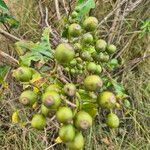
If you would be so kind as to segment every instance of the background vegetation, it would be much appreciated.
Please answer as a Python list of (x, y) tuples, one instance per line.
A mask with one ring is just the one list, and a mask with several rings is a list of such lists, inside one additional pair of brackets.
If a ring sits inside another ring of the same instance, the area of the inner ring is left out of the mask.
[[(104, 124), (99, 124), (101, 118), (99, 114), (97, 117), (96, 122), (90, 130), (90, 131), (84, 133), (86, 138), (86, 150), (97, 150), (101, 149), (120, 150), (126, 149), (131, 150), (146, 150), (150, 149), (150, 71), (150, 0), (96, 0), (96, 8), (89, 13), (98, 18), (99, 22), (100, 22), (98, 31), (101, 37), (117, 45), (118, 51), (115, 55), (115, 57), (121, 59), (123, 62), (122, 66), (115, 72), (110, 75), (113, 77), (119, 76), (119, 80), (125, 87), (126, 91), (130, 96), (129, 100), (131, 105), (129, 108), (122, 111), (125, 115), (120, 114), (121, 118), (121, 124), (119, 129), (114, 131), (106, 128)], [(32, 0), (5, 0), (10, 10), (10, 14), (19, 22), (19, 27), (15, 29), (13, 28), (9, 28), (4, 24), (0, 24), (0, 66), (0, 113), (0, 149), (3, 150), (39, 150), (43, 149), (47, 150), (49, 149), (62, 150), (66, 148), (62, 145), (54, 141), (57, 137), (57, 122), (54, 120), (49, 120), (49, 127), (43, 132), (34, 130), (29, 127), (19, 126), (11, 123), (11, 117), (12, 114), (18, 104), (18, 98), (21, 86), (11, 78), (11, 71), (15, 65), (7, 59), (1, 55), (1, 50), (13, 58), (18, 58), (15, 50), (14, 43), (19, 39), (31, 40), (35, 42), (39, 41), (44, 26), (49, 25), (52, 29), (52, 35), (50, 39), (52, 46), (55, 46), (56, 42), (59, 41), (59, 34), (64, 24), (63, 18), (74, 8), (75, 2), (74, 0), (70, 2), (67, 0), (54, 1), (50, 0), (38, 0), (40, 1)], [(25, 113), (25, 109), (20, 110)], [(12, 37), (13, 34), (16, 37)]]

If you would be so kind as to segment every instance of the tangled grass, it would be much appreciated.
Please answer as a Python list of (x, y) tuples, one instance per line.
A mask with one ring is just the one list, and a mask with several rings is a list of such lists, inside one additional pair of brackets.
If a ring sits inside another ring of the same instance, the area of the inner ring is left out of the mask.
[[(113, 77), (118, 77), (118, 79), (125, 87), (126, 91), (130, 97), (131, 108), (123, 110), (122, 114), (120, 114), (121, 124), (119, 130), (109, 130), (105, 125), (101, 119), (101, 113), (100, 111), (96, 122), (91, 129), (84, 134), (88, 135), (86, 139), (86, 150), (97, 150), (101, 149), (118, 150), (148, 150), (150, 146), (150, 84), (150, 33), (146, 33), (141, 28), (142, 24), (141, 21), (145, 21), (149, 19), (150, 9), (150, 0), (136, 0), (132, 1), (126, 0), (115, 0), (100, 1), (96, 0), (96, 9), (92, 10), (90, 13), (98, 18), (100, 22), (98, 34), (104, 39), (117, 45), (119, 51), (113, 56), (118, 58), (123, 61), (122, 66), (115, 72), (110, 75)], [(43, 149), (47, 150), (50, 149), (61, 150), (65, 149), (63, 145), (55, 142), (57, 135), (57, 121), (49, 119), (48, 124), (48, 129), (42, 132), (31, 129), (29, 126), (23, 127), (18, 126), (11, 123), (11, 117), (12, 113), (18, 105), (18, 98), (20, 91), (20, 85), (11, 79), (11, 68), (6, 80), (6, 81), (0, 103), (1, 107), (0, 110), (0, 150), (39, 150)], [(54, 1), (43, 0), (38, 2), (29, 0), (17, 1), (9, 2), (9, 6), (12, 13), (19, 21), (20, 25), (19, 29), (10, 32), (21, 39), (37, 41), (40, 37), (43, 26), (48, 22), (56, 35), (60, 32), (63, 25), (64, 24), (63, 19), (58, 21), (59, 15), (63, 17), (70, 9), (70, 6), (73, 8), (75, 1), (72, 1), (70, 5), (67, 1), (64, 7), (64, 1), (59, 4), (59, 12), (56, 12)], [(2, 35), (0, 38), (0, 46), (2, 50), (14, 57), (16, 57), (12, 41)], [(21, 109), (30, 119), (32, 112), (30, 115), (26, 113), (26, 109)], [(52, 43), (56, 43), (51, 38)], [(125, 115), (122, 115), (124, 111)]]

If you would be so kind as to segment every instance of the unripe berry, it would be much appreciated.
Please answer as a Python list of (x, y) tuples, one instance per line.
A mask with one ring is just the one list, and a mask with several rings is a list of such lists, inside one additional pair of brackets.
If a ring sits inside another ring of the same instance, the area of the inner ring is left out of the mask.
[(102, 68), (101, 65), (96, 65), (96, 73), (99, 74), (102, 72)]
[(92, 126), (92, 118), (87, 112), (83, 111), (80, 111), (76, 114), (74, 122), (75, 126), (79, 129), (84, 129), (85, 130)]
[(73, 11), (71, 15), (72, 18), (76, 18), (78, 15), (79, 14), (75, 11)]
[(119, 119), (117, 115), (113, 113), (111, 113), (107, 115), (106, 124), (111, 128), (117, 128), (119, 125)]
[(76, 52), (80, 52), (82, 49), (82, 47), (80, 43), (75, 43), (74, 45), (74, 49)]
[(86, 33), (83, 35), (82, 42), (85, 44), (89, 44), (93, 42), (93, 38), (92, 34), (88, 33)]
[(98, 97), (97, 101), (100, 107), (109, 109), (114, 108), (116, 103), (116, 99), (115, 95), (111, 92), (107, 91), (103, 91), (105, 92), (100, 93)]
[(31, 124), (32, 127), (37, 129), (40, 130), (44, 129), (44, 128), (46, 125), (46, 119), (43, 115), (39, 114), (35, 114), (32, 119)]
[(45, 92), (42, 96), (42, 101), (44, 105), (48, 108), (54, 109), (58, 108), (61, 102), (61, 99), (58, 93), (54, 91), (47, 91), (49, 92)]
[(59, 92), (61, 90), (58, 84), (52, 84), (48, 86), (45, 90), (45, 92), (56, 91), (54, 92)]
[(70, 123), (70, 121), (71, 121), (73, 117), (73, 113), (71, 109), (68, 107), (61, 107), (57, 110), (56, 115), (56, 119), (61, 123)]
[(70, 25), (68, 29), (68, 32), (71, 37), (76, 37), (80, 36), (81, 32), (81, 26), (78, 24), (74, 23)]
[(91, 55), (88, 51), (84, 51), (81, 55), (82, 59), (86, 61), (90, 61), (92, 59)]
[(85, 20), (83, 23), (83, 26), (86, 31), (93, 31), (97, 28), (98, 24), (98, 22), (97, 18), (93, 17), (89, 17), (86, 19)]
[(74, 50), (72, 46), (66, 43), (61, 43), (63, 44), (59, 44), (56, 49), (55, 52), (54, 56), (55, 56), (56, 59), (59, 63), (64, 64), (69, 63), (72, 59), (73, 61), (73, 59), (75, 55), (75, 54)]
[(19, 99), (20, 103), (24, 104), (22, 105), (32, 106), (37, 100), (37, 94), (34, 92), (30, 90), (25, 90), (27, 91), (23, 91), (21, 94)]
[(107, 47), (107, 52), (111, 54), (115, 53), (117, 49), (115, 45), (111, 44), (110, 43)]
[(87, 65), (87, 71), (91, 72), (92, 73), (96, 72), (96, 69), (97, 65), (93, 62), (89, 62)]
[(45, 117), (48, 116), (48, 115), (50, 111), (50, 109), (46, 107), (46, 106), (42, 104), (41, 107), (41, 112)]
[(76, 93), (76, 89), (75, 85), (71, 83), (67, 83), (64, 87), (64, 91), (66, 95), (72, 97), (73, 95), (74, 97)]
[(105, 51), (107, 46), (107, 44), (104, 40), (100, 39), (101, 40), (97, 40), (96, 45), (96, 51), (100, 52), (101, 51)]
[(19, 67), (19, 68), (13, 71), (13, 77), (17, 78), (15, 79), (20, 81), (23, 82), (29, 82), (32, 78), (32, 73), (31, 68), (25, 67)]
[(76, 59), (73, 59), (70, 63), (71, 68), (72, 67), (76, 66), (77, 62)]
[(69, 124), (67, 125), (63, 125), (59, 130), (59, 136), (63, 142), (69, 142), (73, 141), (73, 140), (75, 136), (75, 127), (74, 129), (73, 125)]
[(91, 76), (87, 76), (84, 81), (84, 85), (86, 89), (90, 91), (94, 91), (99, 90), (102, 86), (103, 85), (102, 81), (100, 77), (96, 75), (89, 75)]
[(99, 57), (99, 61), (104, 62), (108, 62), (109, 60), (109, 55), (105, 53), (100, 53), (98, 57)]
[(69, 150), (82, 150), (84, 146), (84, 138), (81, 132), (76, 132), (75, 136), (73, 140), (74, 141), (72, 141), (68, 143), (67, 144), (67, 148), (68, 146)]

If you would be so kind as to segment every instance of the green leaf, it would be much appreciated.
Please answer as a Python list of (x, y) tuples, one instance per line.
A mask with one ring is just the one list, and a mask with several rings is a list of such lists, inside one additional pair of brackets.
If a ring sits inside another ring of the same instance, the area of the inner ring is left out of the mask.
[(123, 85), (120, 85), (122, 84), (115, 82), (117, 81), (113, 81), (112, 83), (116, 93), (119, 94), (124, 94), (125, 93), (125, 89), (124, 89)]
[(88, 113), (93, 117), (95, 117), (98, 111), (97, 106), (96, 104), (90, 103), (84, 103), (82, 106), (82, 110), (86, 111)]
[(21, 41), (16, 43), (17, 47), (19, 47), (25, 51), (28, 51), (22, 56), (20, 56), (21, 64), (26, 66), (30, 66), (32, 61), (35, 61), (36, 62), (40, 60), (41, 61), (46, 63), (49, 60), (53, 58), (53, 49), (52, 51), (51, 46), (49, 40), (49, 36), (50, 30), (49, 28), (45, 28), (42, 35), (41, 40), (41, 42), (35, 43), (34, 43), (31, 41)]
[(0, 9), (1, 9), (6, 12), (7, 10), (8, 12), (8, 7), (7, 6), (3, 0), (0, 0)]
[(0, 83), (1, 85), (4, 81), (4, 79), (10, 67), (9, 66), (1, 65), (0, 66)]
[(19, 22), (13, 17), (7, 14), (5, 14), (1, 13), (0, 16), (0, 22), (3, 23), (7, 24), (11, 27), (9, 28), (18, 28), (19, 26)]
[(77, 3), (77, 7), (80, 9), (79, 14), (79, 18), (80, 18), (87, 14), (88, 12), (89, 14), (89, 11), (93, 8), (95, 8), (95, 1), (93, 0), (78, 0)]

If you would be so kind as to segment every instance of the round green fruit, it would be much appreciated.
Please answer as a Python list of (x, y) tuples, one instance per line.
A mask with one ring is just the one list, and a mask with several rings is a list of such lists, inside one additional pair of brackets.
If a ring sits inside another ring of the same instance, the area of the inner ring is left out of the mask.
[(93, 17), (89, 17), (86, 19), (85, 20), (83, 23), (83, 26), (86, 31), (93, 31), (97, 28), (98, 24), (98, 22), (97, 18)]
[(59, 94), (57, 92), (53, 91), (49, 91), (45, 92), (42, 96), (42, 101), (44, 105), (48, 108), (54, 109), (58, 108), (61, 103), (61, 99)]
[(76, 114), (74, 122), (75, 126), (79, 129), (84, 129), (85, 130), (92, 126), (92, 118), (87, 112), (83, 111), (80, 111)]
[(40, 130), (44, 129), (44, 128), (46, 125), (46, 119), (43, 115), (39, 114), (35, 114), (32, 119), (31, 121), (31, 125), (32, 127)]
[(72, 141), (68, 143), (67, 144), (67, 148), (68, 146), (69, 150), (82, 150), (84, 146), (84, 138), (81, 132), (76, 132), (75, 136), (73, 140), (74, 141)]
[(22, 105), (32, 106), (37, 100), (37, 94), (34, 92), (30, 90), (25, 90), (27, 91), (22, 92), (22, 94), (21, 94), (19, 99), (20, 103), (24, 104)]
[(100, 53), (98, 57), (99, 57), (99, 61), (106, 62), (110, 61), (109, 60), (109, 55), (105, 53)]
[(88, 69), (86, 70), (92, 73), (94, 73), (96, 70), (97, 66), (94, 62), (90, 62), (88, 63), (86, 68)]
[(131, 108), (131, 104), (129, 100), (127, 99), (125, 99), (124, 102), (123, 102), (125, 107), (127, 108)]
[(68, 107), (60, 107), (56, 113), (56, 119), (61, 123), (68, 123), (72, 120), (73, 116), (73, 114), (72, 110)]
[(44, 105), (42, 103), (41, 108), (41, 112), (44, 116), (48, 116), (48, 115), (50, 111), (50, 109), (49, 109)]
[(81, 55), (82, 59), (86, 61), (90, 61), (92, 59), (91, 55), (88, 51), (84, 51)]
[(97, 40), (96, 45), (96, 51), (100, 52), (101, 51), (105, 51), (107, 46), (107, 45), (106, 41), (105, 41), (101, 39), (99, 40)]
[(69, 17), (69, 20), (68, 20), (70, 24), (76, 23), (77, 21), (77, 19), (75, 18)]
[(74, 23), (70, 25), (68, 29), (68, 32), (71, 37), (77, 37), (81, 35), (81, 26), (78, 24)]
[(91, 76), (87, 76), (84, 80), (84, 85), (86, 89), (90, 91), (94, 91), (99, 90), (102, 86), (103, 84), (101, 78), (97, 75), (89, 75)]
[(115, 96), (112, 92), (106, 91), (103, 92), (98, 95), (98, 97), (97, 101), (100, 107), (101, 106), (102, 108), (106, 108), (109, 109), (114, 108), (116, 103), (116, 97)]
[(61, 43), (63, 44), (59, 44), (56, 49), (55, 52), (54, 57), (55, 55), (55, 59), (60, 63), (62, 64), (69, 63), (72, 59), (73, 61), (73, 59), (75, 55), (74, 49), (73, 48), (70, 44), (66, 43)]
[(53, 91), (58, 92), (60, 91), (60, 88), (58, 84), (52, 84), (48, 86), (45, 90), (45, 92)]
[(63, 125), (59, 130), (59, 136), (63, 142), (69, 142), (73, 141), (73, 140), (75, 136), (75, 129), (73, 125), (69, 124), (67, 125)]
[(25, 82), (29, 82), (32, 78), (32, 72), (31, 68), (25, 67), (19, 67), (19, 68), (13, 71), (13, 77), (15, 77), (18, 81)]
[(73, 67), (70, 71), (70, 72), (73, 76), (76, 72), (76, 71)]
[(76, 66), (77, 62), (76, 59), (73, 59), (70, 63), (71, 68), (72, 67)]
[(107, 52), (111, 54), (115, 53), (117, 49), (115, 45), (111, 44), (110, 43), (107, 47)]
[(79, 70), (79, 74), (83, 74), (83, 71), (81, 70)]
[(75, 11), (78, 12), (82, 11), (81, 10), (81, 8), (82, 7), (79, 6), (75, 7)]
[(92, 57), (94, 59), (92, 60), (99, 61), (99, 55), (96, 51), (92, 53)]
[(71, 97), (75, 96), (76, 92), (76, 88), (74, 84), (71, 83), (67, 83), (64, 87), (64, 91), (66, 95)]
[(82, 49), (82, 47), (80, 43), (75, 43), (74, 45), (74, 49), (76, 52), (80, 52)]
[(84, 66), (81, 64), (77, 64), (77, 68), (80, 70), (82, 70)]
[(111, 128), (117, 128), (119, 125), (119, 119), (117, 115), (113, 113), (111, 113), (107, 115), (106, 124)]
[(76, 59), (78, 63), (78, 64), (83, 62), (83, 60), (79, 57), (76, 58)]
[(73, 11), (71, 15), (72, 18), (76, 18), (78, 15), (79, 14), (75, 11)]
[(110, 64), (112, 66), (118, 66), (119, 64), (118, 60), (114, 58), (115, 59), (111, 59)]
[(66, 72), (70, 72), (70, 71), (69, 67), (65, 67), (64, 69)]
[(85, 33), (82, 38), (82, 42), (85, 44), (89, 44), (93, 42), (93, 38), (92, 34), (88, 33)]
[(101, 65), (96, 65), (96, 73), (99, 74), (102, 72), (102, 68)]

